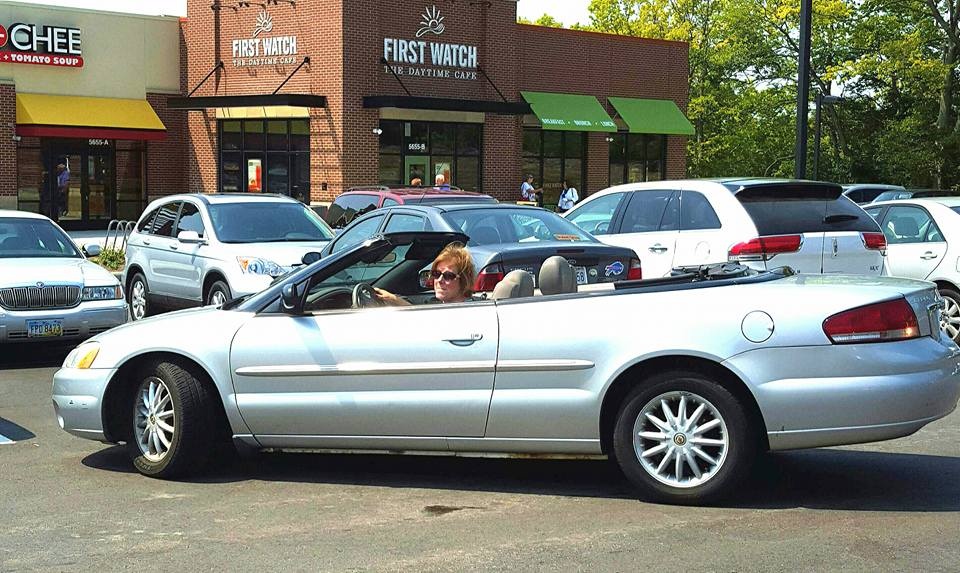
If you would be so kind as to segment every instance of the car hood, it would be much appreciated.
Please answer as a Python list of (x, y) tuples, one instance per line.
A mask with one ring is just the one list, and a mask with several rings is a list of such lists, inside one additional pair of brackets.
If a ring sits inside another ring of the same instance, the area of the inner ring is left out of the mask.
[(329, 241), (306, 241), (304, 242), (264, 243), (222, 244), (218, 246), (218, 250), (224, 254), (225, 258), (232, 257), (254, 257), (269, 260), (283, 267), (289, 267), (301, 264), (303, 255), (309, 252), (321, 252)]
[(109, 272), (98, 265), (84, 259), (74, 258), (12, 258), (8, 259), (0, 259), (0, 287), (32, 286), (40, 282), (48, 284), (99, 285), (113, 285), (118, 283), (117, 279)]

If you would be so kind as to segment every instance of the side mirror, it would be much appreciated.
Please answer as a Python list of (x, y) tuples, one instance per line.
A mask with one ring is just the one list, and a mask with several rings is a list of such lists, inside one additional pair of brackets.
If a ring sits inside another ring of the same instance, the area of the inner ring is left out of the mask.
[(299, 310), (300, 298), (297, 294), (296, 289), (294, 284), (287, 284), (282, 288), (281, 295), (281, 305), (284, 312), (288, 314), (299, 314)]
[(177, 235), (177, 239), (182, 243), (189, 244), (202, 244), (207, 242), (199, 236), (197, 232), (193, 231), (182, 231)]
[(95, 257), (100, 255), (102, 251), (100, 245), (95, 243), (91, 243), (83, 246), (83, 252), (86, 257)]
[(304, 254), (301, 261), (304, 265), (309, 265), (321, 259), (321, 253), (319, 252), (312, 251)]

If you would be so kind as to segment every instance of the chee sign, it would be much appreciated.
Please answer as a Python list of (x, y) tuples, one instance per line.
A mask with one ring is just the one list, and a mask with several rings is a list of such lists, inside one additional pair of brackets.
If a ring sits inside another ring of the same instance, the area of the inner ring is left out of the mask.
[(84, 63), (81, 48), (81, 29), (56, 26), (50, 26), (20, 23), (14, 23), (8, 28), (0, 25), (0, 48), (9, 48), (0, 52), (0, 63), (27, 64), (82, 68)]

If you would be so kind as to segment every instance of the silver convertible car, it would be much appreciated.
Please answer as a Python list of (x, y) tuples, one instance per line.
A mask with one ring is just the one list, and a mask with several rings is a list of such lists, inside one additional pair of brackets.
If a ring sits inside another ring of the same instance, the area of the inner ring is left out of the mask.
[[(508, 275), (490, 298), (438, 305), (421, 285), (419, 274), (449, 242), (468, 238), (458, 233), (419, 232), (380, 235), (288, 274), (263, 292), (216, 307), (182, 311), (122, 326), (76, 347), (53, 378), (53, 403), (60, 427), (77, 436), (107, 442), (126, 442), (134, 467), (147, 476), (170, 478), (194, 472), (233, 442), (238, 449), (368, 451), (486, 455), (608, 456), (614, 458), (643, 498), (674, 503), (707, 503), (733, 491), (758, 452), (876, 441), (904, 436), (953, 411), (960, 396), (960, 350), (939, 328), (941, 301), (933, 284), (915, 280), (791, 274), (790, 269), (758, 272), (733, 265), (689, 269), (672, 277), (622, 282), (604, 291), (578, 292), (569, 264), (544, 265), (535, 293), (532, 282)], [(401, 307), (372, 307), (371, 285), (389, 290), (414, 304)]]

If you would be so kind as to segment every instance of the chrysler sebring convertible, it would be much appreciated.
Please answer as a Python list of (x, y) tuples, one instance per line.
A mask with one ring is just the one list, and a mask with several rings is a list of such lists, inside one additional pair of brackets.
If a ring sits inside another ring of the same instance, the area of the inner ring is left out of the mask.
[[(469, 240), (458, 232), (385, 233), (294, 271), (261, 292), (221, 306), (182, 311), (129, 324), (97, 336), (73, 350), (53, 379), (53, 407), (61, 428), (77, 436), (110, 443), (125, 442), (134, 466), (148, 477), (171, 478), (197, 472), (223, 449), (436, 453), (467, 455), (605, 456), (615, 459), (642, 498), (672, 503), (708, 503), (733, 491), (759, 452), (868, 442), (906, 436), (953, 411), (960, 396), (960, 349), (939, 329), (941, 302), (933, 283), (905, 279), (793, 274), (789, 269), (758, 271), (735, 265), (682, 269), (672, 277), (616, 283), (605, 290), (579, 292), (569, 263), (544, 265), (536, 283), (520, 269), (508, 274), (490, 297), (439, 305), (422, 285), (421, 272), (448, 242)], [(405, 297), (410, 306), (375, 307), (371, 286)]]

